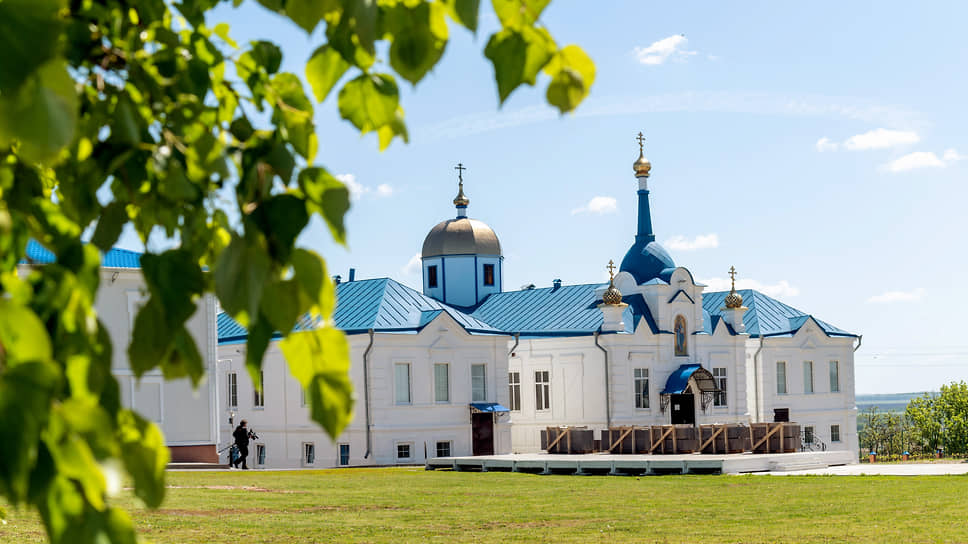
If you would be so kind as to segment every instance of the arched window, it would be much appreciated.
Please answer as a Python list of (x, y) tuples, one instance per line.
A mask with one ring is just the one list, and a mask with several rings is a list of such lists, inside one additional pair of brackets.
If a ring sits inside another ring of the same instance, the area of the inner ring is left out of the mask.
[(675, 319), (675, 356), (687, 356), (688, 354), (686, 324), (686, 320), (682, 315), (678, 315)]

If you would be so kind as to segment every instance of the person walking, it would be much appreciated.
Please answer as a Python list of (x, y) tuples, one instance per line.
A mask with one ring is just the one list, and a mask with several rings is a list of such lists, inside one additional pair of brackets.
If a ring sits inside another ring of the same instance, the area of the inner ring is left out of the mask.
[(248, 468), (247, 464), (248, 448), (249, 441), (251, 434), (247, 427), (247, 421), (243, 419), (233, 432), (235, 443), (239, 451), (239, 457), (235, 461), (233, 466), (238, 469), (241, 462), (242, 469), (247, 470)]

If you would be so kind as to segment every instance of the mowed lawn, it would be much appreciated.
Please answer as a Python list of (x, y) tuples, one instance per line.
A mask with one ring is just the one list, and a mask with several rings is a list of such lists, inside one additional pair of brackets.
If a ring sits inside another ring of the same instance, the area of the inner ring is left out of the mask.
[[(664, 476), (642, 477), (600, 476), (546, 476), (518, 473), (463, 473), (404, 467), (283, 472), (169, 472), (167, 498), (161, 510), (145, 510), (128, 493), (118, 501), (130, 509), (143, 536), (158, 543), (359, 542), (743, 542), (874, 542), (968, 542), (968, 476), (889, 477), (885, 476)], [(0, 525), (0, 543), (44, 541), (44, 535), (34, 513), (8, 510), (8, 525)]]

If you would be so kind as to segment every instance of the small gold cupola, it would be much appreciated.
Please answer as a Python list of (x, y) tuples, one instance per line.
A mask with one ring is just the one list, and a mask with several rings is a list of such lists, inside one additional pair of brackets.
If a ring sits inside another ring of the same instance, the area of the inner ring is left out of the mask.
[(607, 268), (609, 270), (610, 278), (610, 283), (608, 288), (603, 295), (603, 302), (605, 305), (616, 306), (622, 304), (622, 294), (618, 288), (614, 284), (614, 277), (613, 273), (615, 268), (614, 263), (611, 259)]
[(464, 194), (463, 187), (462, 173), (467, 167), (463, 167), (462, 163), (459, 163), (455, 168), (459, 173), (459, 191), (453, 202), (458, 210), (458, 217), (466, 217), (466, 209), (469, 204), (469, 198)]
[(643, 147), (645, 139), (641, 131), (639, 132), (637, 138), (639, 144), (640, 150), (639, 158), (633, 163), (633, 167), (636, 177), (649, 177), (652, 165), (648, 159), (644, 157), (644, 152)]
[(736, 273), (735, 269), (732, 265), (729, 273), (731, 277), (732, 285), (730, 293), (725, 298), (725, 306), (729, 309), (734, 309), (741, 308), (743, 304), (743, 299), (741, 295), (735, 291), (735, 277)]

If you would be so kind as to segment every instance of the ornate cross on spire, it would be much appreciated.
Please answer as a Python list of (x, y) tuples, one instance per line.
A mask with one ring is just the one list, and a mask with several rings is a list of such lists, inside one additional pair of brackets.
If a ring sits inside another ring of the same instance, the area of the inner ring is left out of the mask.
[(735, 267), (731, 266), (729, 273), (732, 283), (732, 291), (735, 291), (735, 278), (736, 272)]
[(610, 280), (612, 280), (614, 276), (613, 277), (614, 268), (615, 270), (614, 261), (610, 260), (608, 265), (606, 268), (608, 269), (610, 276)]
[(640, 148), (640, 155), (644, 153), (643, 146), (645, 139), (642, 133), (643, 132), (639, 132), (636, 138), (639, 144)]
[(461, 164), (463, 163), (458, 163), (458, 164), (455, 168), (459, 173), (459, 181), (462, 182), (462, 172), (467, 169)]

